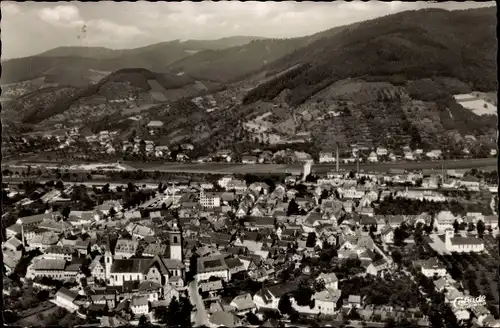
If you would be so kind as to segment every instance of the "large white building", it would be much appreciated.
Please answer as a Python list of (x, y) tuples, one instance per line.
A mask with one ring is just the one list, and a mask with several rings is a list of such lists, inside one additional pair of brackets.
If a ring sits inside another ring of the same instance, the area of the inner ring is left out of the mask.
[(447, 251), (454, 252), (465, 253), (476, 252), (480, 252), (484, 251), (484, 243), (482, 239), (473, 237), (467, 237), (455, 236), (453, 229), (449, 229), (445, 231), (445, 246)]
[(202, 189), (201, 188), (200, 195), (200, 205), (203, 207), (210, 208), (217, 207), (221, 206), (221, 197), (220, 193), (216, 192), (206, 192)]
[(231, 278), (231, 274), (228, 266), (225, 261), (224, 256), (218, 255), (212, 255), (214, 256), (202, 257), (198, 258), (196, 280), (201, 281), (207, 280), (211, 277), (215, 277), (223, 279), (225, 281), (229, 281)]

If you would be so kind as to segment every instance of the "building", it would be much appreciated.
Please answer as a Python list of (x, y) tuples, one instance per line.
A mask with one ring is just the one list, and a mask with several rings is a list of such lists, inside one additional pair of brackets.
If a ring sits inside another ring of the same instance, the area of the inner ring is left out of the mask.
[(92, 277), (96, 279), (104, 281), (106, 277), (104, 262), (104, 258), (100, 255), (97, 255), (91, 263), (90, 262), (89, 269)]
[(221, 205), (221, 197), (220, 193), (216, 192), (207, 192), (202, 189), (200, 191), (200, 205), (203, 207), (209, 208), (220, 207)]
[(331, 273), (325, 274), (327, 273), (321, 273), (317, 278), (317, 280), (321, 280), (325, 283), (325, 287), (328, 289), (338, 290), (338, 279), (335, 274), (336, 273)]
[(109, 251), (105, 253), (105, 263), (107, 274), (106, 280), (110, 286), (123, 286), (126, 281), (152, 281), (164, 286), (168, 284), (175, 277), (179, 277), (184, 280), (185, 266), (181, 261), (175, 259), (161, 258), (158, 255), (153, 258), (148, 258), (114, 259)]
[(48, 277), (57, 280), (61, 280), (66, 281), (76, 277), (80, 271), (80, 264), (69, 264), (63, 259), (49, 259), (35, 258), (33, 260), (33, 264), (29, 265), (27, 269), (26, 278), (44, 277)]
[(446, 275), (446, 268), (436, 259), (438, 258), (431, 258), (424, 262), (423, 261), (421, 268), (422, 274), (428, 277), (432, 277), (437, 276), (441, 277)]
[(373, 162), (371, 163), (378, 162), (378, 158), (376, 153), (375, 152), (371, 152), (368, 157), (368, 159), (367, 157), (368, 162)]
[(135, 255), (138, 247), (138, 241), (132, 240), (123, 239), (119, 239), (116, 244), (115, 249), (115, 259), (127, 259)]
[(478, 191), (480, 190), (480, 181), (477, 177), (471, 176), (464, 176), (459, 182), (459, 184), (460, 186), (469, 190)]
[(319, 155), (319, 163), (335, 163), (336, 161), (336, 157), (333, 153), (329, 152), (321, 152)]
[(313, 162), (312, 160), (308, 160), (304, 163), (303, 168), (303, 176), (302, 180), (305, 181), (306, 177), (310, 175), (311, 174), (311, 170)]
[(316, 292), (313, 297), (315, 301), (315, 306), (316, 312), (327, 315), (332, 315), (336, 312), (341, 295), (341, 290), (331, 289), (327, 288), (326, 290), (320, 292)]
[(130, 308), (133, 314), (137, 317), (139, 317), (143, 315), (147, 315), (149, 312), (149, 301), (147, 297), (142, 295), (138, 295), (133, 297), (132, 298), (130, 304)]
[(72, 313), (78, 310), (79, 308), (80, 307), (76, 304), (74, 302), (77, 296), (77, 294), (70, 291), (66, 288), (62, 287), (57, 293), (54, 300), (52, 300), (52, 303), (64, 308), (70, 312)]
[(172, 228), (169, 232), (170, 244), (169, 243), (170, 251), (170, 258), (181, 262), (183, 261), (182, 239), (182, 234), (180, 230), (177, 225), (177, 221), (176, 223), (175, 220)]
[(456, 217), (449, 211), (441, 211), (437, 216), (434, 222), (434, 226), (436, 227), (438, 231), (442, 232), (448, 229), (453, 229), (453, 227), (454, 221), (458, 219), (458, 217)]
[(278, 308), (279, 301), (284, 295), (294, 291), (298, 288), (295, 284), (289, 284), (285, 283), (281, 284), (263, 288), (256, 293), (253, 298), (255, 304), (258, 309), (264, 308), (265, 309), (273, 309), (277, 310)]
[(45, 259), (63, 259), (67, 261), (71, 261), (75, 252), (74, 248), (70, 246), (63, 246), (53, 245), (45, 250), (44, 254), (41, 257)]
[(379, 156), (387, 156), (388, 154), (388, 150), (386, 148), (382, 147), (377, 147), (376, 151), (376, 155)]
[(220, 255), (213, 255), (215, 256), (201, 257), (197, 259), (197, 270), (196, 279), (198, 282), (201, 281), (208, 280), (212, 277), (217, 277), (222, 279), (226, 282), (230, 280), (230, 276), (231, 276), (228, 265), (226, 263), (224, 256)]
[(247, 164), (256, 164), (258, 160), (259, 159), (255, 156), (247, 155), (243, 156), (242, 157), (242, 163)]
[(137, 224), (133, 223), (129, 223), (129, 224), (126, 228), (127, 232), (134, 238), (139, 239), (143, 239), (147, 237), (148, 236), (154, 236), (154, 232), (151, 228), (147, 227)]
[(238, 315), (242, 315), (254, 310), (255, 310), (256, 307), (252, 297), (249, 293), (247, 293), (237, 296), (231, 301), (230, 306), (231, 306), (236, 309), (236, 311)]
[(455, 236), (453, 229), (447, 229), (445, 232), (445, 246), (448, 252), (468, 253), (475, 252), (480, 252), (484, 251), (484, 242), (482, 239), (473, 237), (467, 237)]

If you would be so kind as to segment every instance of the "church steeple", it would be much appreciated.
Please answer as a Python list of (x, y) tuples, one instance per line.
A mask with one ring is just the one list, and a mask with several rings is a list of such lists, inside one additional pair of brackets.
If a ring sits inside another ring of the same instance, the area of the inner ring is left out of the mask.
[(177, 219), (174, 219), (172, 228), (169, 232), (170, 250), (170, 258), (179, 260), (182, 262), (183, 258), (182, 249), (182, 234), (179, 228), (177, 223)]

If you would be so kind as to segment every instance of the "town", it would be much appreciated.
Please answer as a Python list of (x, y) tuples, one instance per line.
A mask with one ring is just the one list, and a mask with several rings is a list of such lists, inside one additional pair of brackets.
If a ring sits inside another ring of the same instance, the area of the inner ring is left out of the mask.
[[(498, 209), (498, 188), (496, 172), (448, 170), (425, 172), (392, 171), (388, 173), (334, 170), (326, 174), (311, 174), (311, 163), (306, 161), (301, 175), (268, 176), (246, 175), (225, 176), (192, 174), (189, 178), (161, 177), (147, 181), (113, 182), (96, 184), (62, 181), (72, 175), (55, 171), (43, 173), (49, 181), (41, 184), (37, 171), (17, 172), (18, 182), (4, 182), (2, 189), (3, 211), (2, 222), (4, 269), (4, 317), (7, 324), (16, 326), (55, 325), (68, 326), (179, 325), (183, 327), (294, 326), (344, 326), (397, 327), (469, 325), (480, 327), (500, 327), (498, 308)], [(455, 306), (455, 299), (485, 297), (484, 304), (470, 308)], [(4, 178), (14, 173), (3, 171)]]
[(257, 2), (239, 1), (22, 2), (0, 1), (2, 20), (1, 88), (2, 160), (1, 226), (3, 267), (3, 322), (6, 327), (117, 327), (200, 328), (235, 327), (440, 328), (500, 328), (500, 256), (498, 152), (498, 12), (495, 2), (309, 1)]
[(164, 162), (223, 163), (241, 163), (246, 164), (269, 163), (285, 164), (290, 163), (298, 163), (312, 158), (316, 163), (371, 163), (403, 161), (408, 162), (444, 159), (463, 159), (496, 157), (497, 149), (477, 145), (478, 140), (473, 135), (465, 135), (462, 149), (444, 150), (430, 147), (425, 148), (407, 145), (389, 148), (382, 145), (375, 147), (370, 143), (354, 143), (340, 148), (338, 144), (333, 151), (311, 150), (311, 134), (306, 134), (288, 141), (272, 143), (259, 141), (253, 144), (251, 148), (237, 149), (221, 149), (209, 153), (204, 149), (187, 142), (174, 143), (161, 137), (166, 134), (163, 121), (146, 121), (142, 119), (137, 122), (142, 124), (139, 131), (134, 130), (126, 139), (117, 131), (101, 130), (93, 132), (89, 127), (57, 125), (58, 129), (52, 131), (28, 133), (21, 136), (6, 138), (3, 142), (4, 159), (35, 155), (37, 160), (66, 160), (70, 162), (77, 160), (92, 161), (112, 159), (158, 163)]

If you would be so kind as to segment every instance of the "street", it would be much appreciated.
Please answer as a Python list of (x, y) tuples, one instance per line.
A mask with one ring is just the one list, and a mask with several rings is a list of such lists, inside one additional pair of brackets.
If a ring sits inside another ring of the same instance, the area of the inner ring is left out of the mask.
[(196, 311), (194, 321), (194, 327), (205, 326), (209, 326), (208, 314), (206, 310), (202, 300), (198, 292), (198, 287), (196, 279), (189, 284), (189, 293), (191, 302), (195, 307)]

